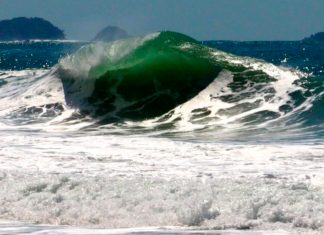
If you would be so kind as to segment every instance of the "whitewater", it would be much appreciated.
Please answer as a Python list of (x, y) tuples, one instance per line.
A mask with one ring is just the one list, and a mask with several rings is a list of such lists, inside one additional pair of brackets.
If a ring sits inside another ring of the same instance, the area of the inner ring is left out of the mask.
[[(323, 59), (312, 51), (323, 51), (323, 45), (302, 45), (298, 42), (277, 42), (285, 51), (266, 53), (270, 45), (259, 45), (256, 51), (243, 49), (252, 47), (248, 42), (234, 45), (229, 42), (199, 42), (187, 36), (172, 32), (159, 32), (140, 37), (105, 43), (64, 42), (56, 41), (0, 42), (0, 234), (226, 234), (322, 234), (324, 230), (324, 132), (323, 103), (324, 99), (323, 78)], [(263, 57), (254, 53), (261, 51)]]

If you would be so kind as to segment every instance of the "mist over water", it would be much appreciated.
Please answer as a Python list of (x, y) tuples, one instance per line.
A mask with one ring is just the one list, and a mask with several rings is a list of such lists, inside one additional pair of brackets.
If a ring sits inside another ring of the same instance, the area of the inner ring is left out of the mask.
[(4, 190), (0, 195), (0, 218), (58, 225), (89, 226), (95, 228), (109, 228), (174, 226), (201, 229), (240, 229), (296, 231), (315, 234), (323, 232), (324, 209), (323, 194), (323, 142), (324, 132), (323, 45), (302, 44), (298, 42), (200, 42), (181, 34), (170, 32), (161, 32), (109, 43), (94, 43), (47, 41), (0, 43), (0, 187)]

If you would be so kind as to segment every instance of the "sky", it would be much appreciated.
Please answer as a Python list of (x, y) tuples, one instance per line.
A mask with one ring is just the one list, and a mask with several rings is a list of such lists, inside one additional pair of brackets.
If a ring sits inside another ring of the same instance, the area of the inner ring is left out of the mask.
[(298, 40), (319, 31), (324, 31), (324, 0), (0, 0), (0, 20), (13, 18), (20, 16), (44, 18), (65, 31), (68, 39), (91, 40), (104, 26), (113, 25), (121, 27), (131, 35), (135, 36), (163, 30), (170, 30), (180, 32), (191, 36), (199, 40), (209, 40), (213, 39), (222, 40)]

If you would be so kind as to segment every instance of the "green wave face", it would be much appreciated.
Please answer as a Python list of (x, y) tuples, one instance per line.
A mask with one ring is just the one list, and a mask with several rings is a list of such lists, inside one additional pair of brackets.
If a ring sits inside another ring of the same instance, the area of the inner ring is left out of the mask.
[[(103, 64), (91, 70), (91, 76), (97, 77), (94, 91), (90, 100), (92, 102), (103, 102), (100, 105), (100, 111), (105, 113), (119, 109), (117, 116), (124, 118), (137, 119), (148, 118), (160, 115), (191, 98), (216, 78), (221, 69), (219, 66), (215, 66), (208, 58), (205, 58), (199, 54), (201, 51), (196, 42), (190, 38), (180, 34), (167, 32), (162, 32), (158, 38), (152, 40), (135, 50), (128, 56), (113, 64)], [(126, 107), (115, 107), (114, 102), (118, 99), (124, 101)], [(188, 51), (180, 48), (185, 43), (196, 48)]]
[[(234, 72), (234, 80), (239, 83), (246, 81), (246, 76), (245, 72), (247, 69), (240, 65), (231, 64), (225, 60), (217, 59), (212, 54), (215, 50), (204, 46), (190, 37), (178, 33), (170, 32), (161, 32), (157, 36), (138, 45), (123, 56), (117, 57), (113, 59), (107, 56), (96, 65), (91, 67), (87, 75), (90, 80), (94, 81), (93, 91), (86, 100), (90, 105), (97, 107), (96, 111), (96, 115), (101, 115), (110, 114), (110, 116), (125, 119), (137, 120), (155, 117), (163, 114), (190, 99), (210, 84), (218, 75), (223, 70), (228, 70)], [(62, 78), (67, 99), (69, 99), (70, 91), (71, 78), (67, 79)], [(263, 72), (253, 71), (258, 75), (258, 79), (267, 77)], [(88, 47), (85, 53), (80, 51), (79, 56), (90, 56)], [(132, 44), (134, 39), (129, 39), (123, 42), (125, 45)], [(110, 44), (110, 50), (117, 50)], [(124, 54), (121, 50), (119, 54)]]

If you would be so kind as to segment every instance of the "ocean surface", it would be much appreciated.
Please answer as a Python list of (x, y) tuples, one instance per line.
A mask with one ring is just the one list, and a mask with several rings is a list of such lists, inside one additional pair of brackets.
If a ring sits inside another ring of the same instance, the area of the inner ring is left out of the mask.
[(162, 32), (108, 43), (95, 43), (72, 41), (25, 41), (0, 42), (0, 220), (0, 234), (237, 234), (324, 234), (324, 44), (297, 41), (253, 42), (211, 41), (199, 42), (185, 35), (172, 32)]

